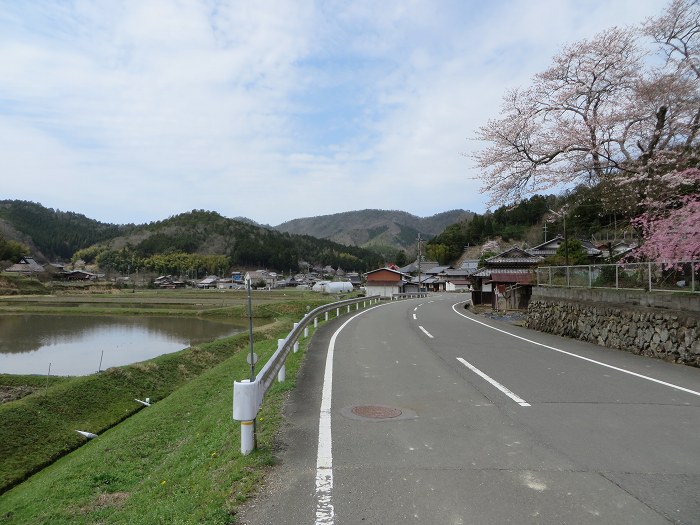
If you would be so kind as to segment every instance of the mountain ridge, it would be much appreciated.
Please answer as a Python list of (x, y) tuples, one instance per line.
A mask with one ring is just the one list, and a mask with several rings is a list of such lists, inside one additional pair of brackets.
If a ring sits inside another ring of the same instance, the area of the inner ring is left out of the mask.
[[(364, 210), (295, 220), (297, 233), (284, 231), (240, 217), (231, 219), (212, 211), (194, 210), (149, 223), (118, 225), (100, 222), (77, 213), (52, 209), (35, 202), (3, 199), (0, 203), (0, 233), (4, 238), (24, 244), (37, 259), (46, 262), (68, 261), (76, 255), (93, 257), (108, 250), (113, 260), (127, 256), (144, 258), (176, 252), (228, 256), (234, 264), (258, 265), (291, 269), (303, 260), (359, 269), (383, 261), (392, 262), (401, 250), (411, 251), (419, 234), (427, 240), (444, 229), (444, 225), (468, 216), (471, 212), (452, 210), (423, 218), (398, 210)], [(319, 232), (319, 225), (328, 227), (333, 223), (332, 229)], [(298, 225), (308, 224), (308, 230)]]
[(393, 250), (411, 251), (415, 246), (419, 233), (426, 239), (439, 234), (449, 225), (472, 218), (475, 213), (465, 210), (455, 209), (425, 217), (421, 217), (399, 210), (365, 209), (289, 220), (272, 228), (278, 231), (293, 234), (301, 233), (351, 246), (355, 246), (382, 251)]

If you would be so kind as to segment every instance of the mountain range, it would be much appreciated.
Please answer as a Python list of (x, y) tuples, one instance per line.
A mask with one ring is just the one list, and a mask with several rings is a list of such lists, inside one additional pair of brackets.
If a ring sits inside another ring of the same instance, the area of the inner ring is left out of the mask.
[(353, 259), (362, 259), (372, 264), (381, 258), (391, 261), (399, 250), (411, 251), (416, 246), (418, 235), (425, 239), (431, 238), (443, 231), (449, 225), (471, 217), (473, 213), (462, 210), (454, 210), (423, 218), (401, 211), (365, 210), (297, 219), (272, 227), (260, 225), (243, 218), (229, 219), (214, 212), (195, 210), (159, 221), (141, 225), (117, 225), (99, 222), (77, 213), (55, 210), (33, 202), (17, 200), (1, 200), (0, 205), (0, 236), (26, 245), (37, 259), (45, 261), (68, 260), (77, 252), (93, 246), (108, 246), (113, 250), (130, 247), (143, 254), (183, 251), (189, 253), (232, 255), (246, 253), (243, 262), (265, 264), (275, 267), (273, 262), (280, 259), (272, 252), (285, 252), (285, 265), (293, 257), (331, 259), (339, 254), (351, 255)]
[(419, 233), (423, 239), (431, 238), (445, 230), (448, 226), (472, 218), (474, 213), (463, 210), (451, 210), (428, 217), (419, 217), (403, 211), (392, 210), (367, 209), (359, 211), (353, 211), (291, 220), (274, 227), (278, 231), (294, 234), (301, 234), (329, 240), (345, 245), (362, 247), (383, 253), (395, 253), (397, 249), (410, 252), (416, 248)]

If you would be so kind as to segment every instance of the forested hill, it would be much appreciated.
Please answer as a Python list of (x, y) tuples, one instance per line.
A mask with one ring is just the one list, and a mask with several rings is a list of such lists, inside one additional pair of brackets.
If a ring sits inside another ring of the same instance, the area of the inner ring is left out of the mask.
[(77, 213), (55, 210), (33, 202), (17, 200), (1, 200), (0, 205), (0, 233), (8, 240), (17, 241), (29, 247), (34, 255), (49, 261), (58, 260), (69, 260), (75, 251), (113, 238), (125, 234), (135, 227), (131, 225), (118, 225), (102, 223)]
[(220, 266), (259, 267), (286, 271), (298, 269), (299, 261), (361, 271), (374, 268), (383, 263), (382, 257), (374, 252), (304, 235), (294, 235), (283, 233), (241, 219), (229, 219), (210, 211), (196, 210), (144, 225), (121, 225), (105, 224), (76, 213), (54, 210), (32, 202), (13, 200), (0, 201), (0, 236), (7, 240), (17, 241), (28, 247), (31, 254), (43, 262), (75, 260), (80, 257), (90, 263), (97, 262), (102, 268), (124, 271), (138, 267), (151, 267), (168, 272), (180, 265), (202, 266), (202, 270)]
[(107, 245), (92, 247), (76, 254), (87, 259), (94, 257), (104, 266), (120, 269), (127, 264), (134, 264), (158, 257), (163, 260), (175, 257), (179, 254), (196, 254), (204, 256), (223, 256), (222, 264), (240, 267), (256, 267), (274, 269), (283, 271), (298, 270), (300, 260), (312, 264), (329, 265), (349, 270), (364, 271), (379, 266), (383, 261), (378, 254), (361, 248), (344, 245), (306, 235), (291, 235), (248, 222), (226, 218), (213, 211), (195, 210), (165, 220), (138, 227), (126, 235), (112, 239)]
[(401, 211), (366, 209), (366, 210), (346, 212), (328, 215), (295, 219), (274, 227), (279, 231), (296, 234), (303, 233), (317, 237), (331, 240), (345, 245), (366, 247), (387, 254), (395, 254), (397, 249), (402, 250), (414, 248), (419, 233), (425, 238), (429, 238), (443, 231), (448, 225), (471, 218), (474, 213), (463, 210), (453, 210), (423, 218)]

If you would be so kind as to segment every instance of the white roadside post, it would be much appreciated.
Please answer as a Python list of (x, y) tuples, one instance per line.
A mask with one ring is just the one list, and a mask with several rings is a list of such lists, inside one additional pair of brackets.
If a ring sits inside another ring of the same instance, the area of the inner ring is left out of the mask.
[(318, 326), (318, 317), (315, 317), (314, 320), (314, 328), (315, 330)]
[(234, 380), (233, 393), (233, 419), (239, 421), (241, 425), (240, 429), (241, 441), (241, 452), (244, 456), (250, 454), (255, 448), (255, 436), (254, 421), (257, 413), (258, 405), (257, 394), (258, 384), (247, 379), (238, 382)]
[(328, 321), (329, 319), (329, 313), (327, 310), (325, 313), (325, 321)]
[[(278, 372), (277, 376), (278, 382), (282, 383), (283, 382), (285, 381), (286, 377), (286, 361), (282, 365)], [(280, 350), (284, 344), (285, 340), (286, 339), (278, 339), (278, 350)]]

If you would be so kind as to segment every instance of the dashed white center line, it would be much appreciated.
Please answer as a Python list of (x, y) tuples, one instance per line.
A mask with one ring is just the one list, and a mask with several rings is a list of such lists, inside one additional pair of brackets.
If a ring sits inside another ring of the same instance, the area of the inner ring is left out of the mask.
[(459, 361), (472, 371), (490, 383), (509, 397), (521, 406), (526, 407), (531, 406), (531, 405), (503, 385), (498, 382), (462, 358), (457, 357), (458, 362)]
[(434, 338), (434, 336), (427, 331), (424, 327), (419, 325), (420, 330), (424, 332), (429, 338)]
[(414, 313), (413, 315), (413, 319), (416, 320), (417, 318), (416, 314)]

